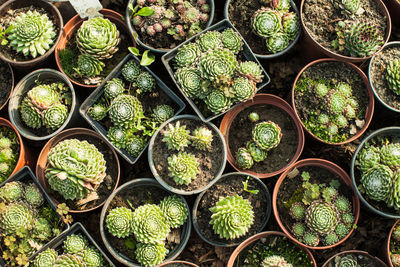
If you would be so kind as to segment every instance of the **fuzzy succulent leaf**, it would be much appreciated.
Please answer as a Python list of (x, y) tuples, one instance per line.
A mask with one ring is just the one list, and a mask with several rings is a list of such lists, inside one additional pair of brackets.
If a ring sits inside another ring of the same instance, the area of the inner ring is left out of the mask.
[(83, 252), (83, 254), (82, 258), (87, 267), (100, 267), (104, 266), (104, 262), (102, 254), (94, 247), (92, 247), (88, 246)]
[(174, 113), (174, 109), (171, 106), (167, 105), (158, 105), (153, 109), (152, 113), (151, 117), (152, 115), (153, 120), (159, 123), (163, 123), (164, 122), (170, 118), (173, 117)]
[(5, 235), (13, 234), (19, 229), (23, 228), (24, 229), (30, 229), (34, 224), (34, 215), (32, 210), (27, 205), (16, 203), (11, 203), (4, 208), (1, 212), (0, 217), (1, 218), (0, 223), (0, 228)]
[(314, 87), (314, 91), (318, 97), (323, 98), (328, 94), (329, 90), (328, 86), (324, 83), (323, 82), (319, 82), (317, 83), (316, 83)]
[(258, 10), (257, 10), (253, 16), (251, 22), (252, 28), (255, 33), (261, 37), (266, 38), (273, 36), (282, 28), (281, 18), (282, 16), (279, 11), (268, 8), (262, 8)]
[(201, 54), (201, 50), (199, 45), (196, 43), (190, 43), (185, 45), (178, 49), (176, 56), (174, 58), (175, 63), (178, 68), (188, 67), (190, 66), (197, 61)]
[(338, 215), (337, 211), (334, 206), (330, 203), (326, 202), (322, 200), (316, 200), (310, 204), (306, 211), (305, 222), (308, 228), (317, 233), (321, 235), (325, 235), (330, 232), (333, 231), (338, 221)]
[(184, 224), (186, 222), (188, 215), (188, 210), (185, 203), (183, 201), (180, 196), (175, 195), (171, 195), (173, 196), (168, 196), (166, 197), (161, 201), (159, 205), (171, 228), (177, 228)]
[(393, 169), (399, 168), (400, 164), (400, 143), (389, 143), (391, 144), (386, 144), (381, 147), (380, 151), (380, 155), (381, 163)]
[(382, 46), (384, 42), (382, 34), (376, 26), (371, 23), (360, 22), (355, 20), (348, 23), (344, 32), (345, 44), (345, 48), (348, 54), (353, 57), (368, 57), (374, 53)]
[(168, 145), (168, 149), (181, 150), (181, 151), (190, 144), (190, 134), (189, 130), (186, 129), (186, 125), (184, 125), (180, 126), (180, 121), (177, 121), (175, 125), (175, 126), (171, 123), (168, 124), (168, 129), (164, 131), (164, 137), (162, 141), (167, 143)]
[(361, 183), (364, 189), (366, 194), (370, 199), (378, 201), (386, 201), (389, 195), (392, 185), (393, 172), (390, 168), (384, 165), (378, 164), (362, 174), (361, 179)]
[(276, 255), (271, 255), (273, 256), (269, 256), (264, 259), (261, 264), (261, 267), (293, 267), (293, 265), (287, 262), (284, 257)]
[(178, 69), (175, 73), (175, 77), (176, 77), (178, 83), (179, 83), (183, 90), (189, 97), (194, 99), (199, 97), (204, 93), (203, 90), (203, 84), (200, 71), (197, 68), (193, 67), (183, 67)]
[(282, 137), (281, 128), (275, 123), (271, 121), (264, 121), (264, 122), (257, 123), (252, 132), (252, 136), (253, 140), (257, 145), (260, 148), (268, 151), (278, 146)]
[(55, 130), (61, 127), (67, 119), (69, 112), (68, 108), (66, 105), (62, 104), (56, 104), (45, 111), (44, 116), (43, 123), (45, 127), (50, 129)]
[(142, 72), (141, 69), (140, 65), (135, 61), (134, 60), (130, 60), (125, 64), (124, 65), (121, 72), (123, 77), (129, 82), (134, 82), (141, 72)]
[(125, 129), (117, 126), (111, 126), (108, 131), (107, 136), (109, 140), (110, 140), (112, 144), (119, 148), (125, 148), (126, 146), (127, 138), (127, 134)]
[(168, 158), (168, 164), (169, 176), (172, 177), (176, 184), (180, 185), (184, 184), (187, 185), (194, 179), (195, 179), (198, 173), (198, 169), (199, 163), (197, 158), (192, 154), (184, 152), (179, 152), (177, 155), (175, 154), (169, 157)]
[(246, 148), (242, 147), (241, 146), (235, 154), (235, 162), (238, 167), (242, 169), (249, 169), (254, 165), (254, 161), (252, 156), (250, 152)]
[(143, 72), (137, 76), (136, 81), (136, 85), (142, 93), (143, 92), (151, 92), (156, 86), (156, 82), (154, 77), (148, 72)]
[(259, 162), (264, 161), (267, 157), (268, 152), (264, 150), (257, 146), (255, 142), (253, 141), (248, 141), (247, 145), (246, 143), (246, 148), (251, 155), (252, 159), (253, 157), (254, 162)]
[(201, 50), (201, 51), (205, 52), (209, 50), (214, 50), (222, 47), (221, 34), (220, 32), (216, 31), (209, 31), (201, 35), (197, 38), (196, 42)]
[(300, 22), (298, 17), (296, 13), (292, 12), (287, 12), (289, 13), (284, 14), (282, 18), (282, 30), (287, 36), (289, 40), (292, 40), (296, 38), (300, 31)]
[(52, 266), (58, 256), (58, 254), (55, 249), (48, 248), (36, 256), (33, 262), (33, 267), (47, 267)]
[(253, 61), (244, 61), (242, 62), (241, 62), (237, 69), (237, 74), (240, 76), (242, 76), (254, 81), (254, 82), (258, 83), (262, 81), (263, 77), (262, 70), (260, 66), (255, 62)]
[(211, 112), (215, 113), (219, 113), (225, 111), (230, 108), (230, 107), (232, 103), (230, 98), (228, 97), (222, 92), (218, 90), (214, 90), (209, 94), (208, 94), (204, 101), (206, 103), (207, 107)]
[(68, 254), (64, 254), (59, 256), (58, 256), (54, 263), (53, 263), (52, 267), (86, 267), (81, 257), (76, 255)]
[(125, 149), (126, 149), (128, 153), (134, 157), (138, 157), (141, 152), (145, 149), (146, 144), (145, 140), (141, 137), (134, 135), (132, 136), (131, 136), (127, 142)]
[(72, 234), (68, 236), (67, 237), (66, 239), (63, 243), (63, 247), (64, 253), (78, 255), (82, 256), (83, 252), (86, 248), (88, 244), (88, 243), (87, 239), (80, 234)]
[(24, 195), (24, 190), (23, 186), (20, 182), (12, 181), (14, 182), (9, 182), (4, 185), (4, 186), (0, 188), (0, 197), (3, 201), (10, 202), (15, 202), (21, 199)]
[(143, 116), (143, 108), (141, 103), (137, 97), (130, 95), (122, 94), (115, 98), (112, 102), (109, 109), (109, 114), (110, 120), (115, 124), (113, 125), (119, 126), (124, 128), (128, 128), (130, 127)]
[(228, 49), (235, 53), (236, 54), (242, 49), (243, 43), (239, 34), (234, 30), (230, 28), (225, 30), (221, 33), (221, 39), (223, 47)]
[(286, 33), (281, 32), (277, 32), (277, 33), (266, 39), (266, 44), (267, 50), (273, 54), (275, 54), (287, 48), (289, 44), (289, 39)]
[(162, 263), (166, 256), (167, 252), (167, 251), (164, 244), (146, 244), (138, 243), (137, 246), (135, 253), (136, 257), (136, 260), (142, 265), (146, 267), (149, 266), (154, 266), (159, 264)]
[(24, 195), (25, 201), (29, 204), (34, 207), (38, 207), (42, 205), (44, 201), (44, 199), (42, 194), (38, 187), (33, 183), (30, 184), (25, 186)]
[(386, 69), (385, 76), (389, 89), (393, 91), (396, 95), (400, 95), (400, 61), (399, 59), (395, 59), (386, 64)]
[(114, 78), (106, 82), (106, 84), (104, 87), (104, 93), (105, 97), (111, 100), (115, 98), (119, 95), (123, 94), (123, 93), (125, 90), (125, 86), (122, 80), (118, 78)]
[(118, 207), (109, 211), (107, 216), (106, 219), (106, 225), (109, 232), (114, 236), (119, 238), (123, 238), (127, 237), (133, 233), (133, 214), (132, 210), (125, 207)]
[(237, 101), (241, 101), (239, 102), (246, 100), (251, 99), (255, 96), (257, 88), (256, 87), (256, 83), (253, 81), (244, 77), (239, 77), (234, 80), (232, 85), (232, 89), (234, 93), (234, 100)]
[(104, 104), (100, 103), (96, 103), (91, 107), (89, 108), (88, 113), (95, 121), (99, 121), (103, 120), (106, 116), (108, 111)]
[(213, 134), (211, 130), (205, 127), (198, 127), (193, 131), (193, 135), (191, 139), (191, 142), (194, 147), (200, 150), (206, 151), (207, 150), (211, 147), (211, 145), (213, 138)]

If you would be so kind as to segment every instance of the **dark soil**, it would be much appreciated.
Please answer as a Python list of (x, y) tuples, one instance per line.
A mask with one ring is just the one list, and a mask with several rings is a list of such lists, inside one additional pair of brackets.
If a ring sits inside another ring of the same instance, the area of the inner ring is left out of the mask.
[(356, 256), (357, 260), (358, 266), (367, 267), (384, 267), (387, 265), (384, 265), (375, 260), (370, 256), (369, 257), (362, 254), (354, 253), (347, 253), (339, 256), (337, 256), (328, 263), (327, 262), (326, 267), (336, 267), (335, 262), (339, 262), (342, 257), (346, 257), (345, 256), (350, 254), (351, 255)]
[(380, 52), (375, 55), (374, 60), (371, 61), (370, 70), (370, 81), (375, 91), (381, 100), (389, 106), (395, 109), (400, 110), (400, 96), (395, 94), (392, 90), (389, 89), (386, 78), (385, 79), (386, 72), (386, 68), (393, 59), (400, 58), (400, 51), (399, 47), (394, 46), (385, 48)]
[(11, 93), (12, 87), (12, 75), (9, 67), (7, 63), (0, 61), (0, 108), (6, 103)]
[(252, 131), (257, 123), (253, 123), (248, 119), (248, 115), (252, 112), (256, 112), (260, 118), (258, 122), (267, 121), (275, 122), (281, 128), (282, 138), (278, 146), (268, 152), (267, 158), (263, 161), (254, 163), (253, 167), (248, 170), (258, 173), (271, 173), (279, 170), (285, 167), (293, 158), (296, 152), (299, 140), (296, 125), (290, 116), (281, 109), (271, 105), (254, 105), (240, 112), (232, 123), (229, 133), (229, 146), (231, 154), (235, 155), (236, 151), (241, 147), (245, 147), (248, 141), (252, 140)]
[[(205, 238), (213, 242), (223, 243), (229, 245), (239, 244), (251, 236), (261, 231), (269, 217), (268, 208), (272, 203), (268, 203), (268, 199), (266, 194), (268, 194), (258, 181), (250, 177), (248, 181), (248, 189), (253, 190), (259, 190), (258, 194), (254, 194), (244, 191), (242, 182), (246, 181), (246, 177), (242, 175), (231, 175), (221, 179), (207, 190), (205, 192), (202, 196), (197, 207), (197, 218), (193, 218), (193, 220), (197, 220), (199, 230)], [(211, 224), (209, 224), (212, 214), (209, 208), (214, 207), (221, 197), (233, 196), (237, 194), (251, 202), (251, 206), (253, 207), (254, 215), (254, 221), (249, 230), (244, 236), (231, 240), (221, 239), (219, 235), (215, 234)]]
[(182, 263), (172, 263), (165, 266), (172, 267), (179, 267), (192, 266), (190, 265), (184, 264)]
[(203, 122), (191, 119), (181, 119), (171, 122), (175, 125), (177, 121), (179, 121), (181, 126), (186, 124), (186, 129), (192, 133), (197, 127), (205, 127), (213, 132), (213, 138), (210, 149), (206, 151), (199, 150), (190, 145), (184, 149), (184, 152), (195, 155), (199, 162), (198, 173), (195, 179), (193, 179), (189, 185), (180, 185), (176, 184), (172, 177), (169, 176), (168, 165), (168, 157), (178, 153), (175, 151), (170, 150), (167, 143), (161, 141), (164, 137), (165, 128), (162, 128), (156, 137), (153, 146), (152, 159), (153, 157), (153, 163), (157, 171), (160, 178), (173, 188), (189, 192), (203, 188), (216, 178), (216, 176), (221, 169), (224, 163), (223, 161), (223, 145), (219, 135), (215, 130)]

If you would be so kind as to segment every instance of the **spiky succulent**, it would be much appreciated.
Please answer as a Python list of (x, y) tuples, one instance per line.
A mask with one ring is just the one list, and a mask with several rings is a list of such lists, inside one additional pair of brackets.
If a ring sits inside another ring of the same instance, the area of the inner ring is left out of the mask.
[(85, 250), (83, 252), (82, 258), (87, 267), (100, 267), (104, 266), (104, 262), (103, 257), (99, 251), (95, 248), (90, 246), (87, 246)]
[(209, 31), (201, 35), (197, 38), (196, 42), (201, 50), (204, 52), (208, 51), (209, 50), (214, 50), (222, 47), (221, 34), (220, 32), (216, 31)]
[(135, 253), (136, 259), (141, 265), (146, 266), (154, 266), (159, 264), (163, 262), (167, 253), (167, 251), (164, 244), (163, 243), (159, 244), (146, 244), (138, 243), (137, 246)]
[(137, 76), (136, 81), (136, 85), (141, 92), (150, 92), (155, 88), (156, 84), (155, 78), (148, 72), (143, 72)]
[(47, 249), (37, 255), (33, 261), (33, 267), (44, 267), (53, 266), (53, 264), (58, 256), (58, 254), (55, 249), (48, 248)]
[(333, 205), (327, 202), (321, 200), (313, 201), (306, 211), (305, 221), (308, 228), (317, 233), (321, 235), (324, 235), (334, 230), (334, 229), (337, 224), (338, 220), (338, 216), (337, 211)]
[(357, 258), (350, 254), (347, 254), (342, 257), (335, 263), (335, 267), (359, 267), (362, 266), (358, 264), (357, 259)]
[(306, 227), (304, 223), (296, 222), (298, 223), (296, 223), (292, 226), (292, 230), (293, 234), (297, 237), (302, 237), (304, 234), (306, 230)]
[(188, 215), (188, 210), (185, 203), (183, 201), (180, 197), (176, 195), (172, 195), (172, 196), (165, 197), (160, 203), (159, 205), (161, 210), (166, 218), (171, 228), (177, 228), (184, 224), (186, 222)]
[(293, 219), (298, 220), (302, 220), (305, 218), (306, 212), (306, 208), (304, 204), (300, 202), (294, 202), (290, 208), (290, 209), (289, 213)]
[(235, 154), (235, 162), (238, 167), (242, 169), (249, 169), (254, 165), (254, 161), (252, 156), (249, 150), (241, 146)]
[(338, 237), (340, 239), (344, 238), (350, 231), (350, 227), (348, 226), (344, 223), (343, 222), (339, 222), (336, 226), (334, 230), (334, 231)]
[(102, 121), (100, 120), (104, 119), (107, 114), (107, 109), (105, 105), (101, 103), (95, 103), (94, 105), (89, 108), (88, 113), (93, 119), (97, 121)]
[(49, 50), (55, 39), (56, 35), (56, 31), (53, 23), (46, 14), (40, 14), (37, 10), (31, 11), (29, 11), (20, 13), (11, 23), (11, 30), (7, 38), (11, 41), (9, 45), (18, 53), (22, 53), (26, 57), (30, 56), (35, 59), (39, 55), (44, 55)]
[(175, 126), (171, 123), (168, 124), (168, 129), (164, 131), (164, 137), (162, 141), (167, 143), (168, 145), (168, 149), (181, 150), (181, 151), (190, 144), (190, 134), (189, 130), (186, 129), (186, 125), (184, 125), (180, 126), (180, 121), (177, 121), (175, 125)]
[(109, 211), (107, 216), (106, 219), (106, 223), (108, 231), (114, 236), (118, 237), (119, 238), (123, 238), (129, 236), (133, 231), (133, 214), (132, 210), (125, 207), (118, 207)]
[(337, 210), (341, 213), (347, 212), (350, 211), (351, 207), (351, 203), (350, 202), (347, 198), (343, 196), (339, 196), (334, 202), (334, 204)]
[(87, 241), (85, 237), (84, 237), (80, 234), (72, 234), (68, 236), (67, 236), (64, 242), (63, 243), (63, 247), (64, 253), (65, 253), (83, 256), (83, 251), (86, 249), (87, 245)]
[(278, 146), (282, 137), (281, 128), (275, 123), (271, 121), (265, 121), (257, 124), (256, 125), (252, 131), (252, 136), (253, 140), (257, 145), (260, 148), (268, 151)]
[(289, 40), (294, 40), (299, 33), (300, 29), (300, 22), (298, 17), (296, 13), (292, 12), (287, 12), (289, 13), (284, 14), (282, 18), (282, 30), (287, 36)]
[(56, 104), (45, 111), (44, 116), (43, 123), (45, 127), (54, 130), (60, 128), (64, 123), (68, 117), (69, 111), (67, 106), (63, 104)]
[(343, 113), (346, 106), (346, 101), (345, 97), (338, 91), (336, 90), (332, 90), (326, 95), (325, 100), (325, 102), (327, 106), (328, 110), (331, 114), (339, 114)]
[(119, 32), (115, 24), (110, 21), (109, 19), (101, 17), (96, 17), (88, 20), (84, 21), (78, 30), (76, 36), (76, 41), (78, 48), (82, 54), (87, 54), (98, 59), (108, 59), (112, 57), (118, 50), (118, 45), (120, 41)]
[(231, 50), (225, 49), (217, 49), (215, 50), (209, 50), (205, 52), (199, 60), (199, 67), (202, 77), (210, 81), (214, 81), (223, 77), (228, 78), (226, 77), (231, 77), (234, 73), (238, 64), (235, 54)]
[(396, 95), (400, 95), (400, 60), (398, 59), (394, 59), (387, 64), (386, 65), (386, 69), (385, 76), (389, 89), (391, 89)]
[(142, 72), (141, 69), (140, 65), (135, 61), (133, 60), (131, 60), (124, 64), (124, 65), (121, 72), (124, 79), (130, 82), (134, 82), (141, 72)]
[(255, 12), (252, 18), (252, 23), (251, 21), (253, 31), (258, 35), (261, 37), (266, 38), (273, 36), (282, 28), (281, 17), (282, 16), (279, 12), (279, 11), (268, 8), (261, 8)]
[(119, 95), (123, 94), (124, 90), (125, 90), (125, 86), (122, 80), (118, 78), (114, 78), (106, 82), (106, 84), (104, 87), (104, 93), (105, 97), (111, 100), (115, 98)]
[(276, 255), (271, 255), (273, 256), (269, 256), (264, 259), (261, 264), (261, 267), (293, 267), (293, 265), (287, 262), (284, 257)]
[(178, 83), (179, 83), (183, 90), (189, 97), (194, 98), (200, 98), (203, 93), (203, 84), (200, 71), (197, 68), (193, 67), (182, 67), (177, 70), (175, 74)]
[(174, 58), (175, 63), (178, 68), (186, 67), (190, 66), (197, 61), (201, 54), (201, 50), (199, 45), (196, 43), (189, 43), (179, 48), (175, 57)]
[(25, 185), (24, 195), (25, 201), (29, 204), (34, 207), (38, 207), (43, 204), (44, 200), (43, 196), (41, 192), (37, 186), (33, 183), (30, 184), (26, 186)]
[(97, 76), (101, 74), (105, 65), (104, 63), (95, 57), (91, 55), (86, 54), (82, 54), (78, 56), (77, 65), (77, 67), (73, 69), (81, 76), (90, 77), (92, 77)]
[(220, 197), (219, 201), (214, 206), (210, 208), (211, 213), (212, 212), (210, 224), (213, 225), (213, 229), (215, 234), (219, 235), (220, 238), (228, 239), (234, 239), (242, 236), (246, 234), (249, 230), (254, 221), (254, 214), (252, 206), (249, 200), (245, 199), (239, 195), (233, 195), (235, 196)]
[(81, 257), (77, 255), (68, 254), (64, 254), (59, 256), (58, 256), (54, 263), (53, 263), (52, 267), (84, 267), (86, 266), (83, 261)]
[(256, 84), (255, 82), (244, 77), (237, 77), (233, 82), (232, 86), (232, 90), (234, 94), (234, 100), (237, 101), (242, 101), (247, 100), (253, 98), (256, 93)]
[(324, 83), (323, 82), (319, 82), (317, 83), (316, 83), (314, 87), (314, 91), (318, 97), (323, 98), (328, 94), (329, 90), (328, 86)]
[(151, 115), (155, 122), (162, 123), (164, 122), (170, 118), (173, 117), (174, 113), (174, 109), (170, 106), (168, 105), (157, 105), (153, 110)]
[(218, 90), (213, 90), (204, 100), (209, 110), (214, 113), (217, 113), (225, 111), (230, 108), (230, 107), (232, 103), (230, 98), (228, 97), (222, 92)]
[(115, 98), (112, 102), (109, 109), (109, 114), (110, 120), (115, 124), (113, 125), (119, 126), (123, 128), (128, 128), (132, 126), (134, 122), (138, 121), (143, 115), (143, 108), (138, 98), (132, 95), (122, 94)]
[(193, 132), (193, 134), (191, 138), (191, 144), (196, 148), (200, 150), (206, 151), (207, 150), (211, 147), (211, 145), (213, 138), (213, 134), (211, 130), (205, 127), (197, 127)]
[(386, 144), (381, 147), (380, 152), (380, 157), (382, 164), (383, 164), (393, 169), (394, 169), (400, 166), (400, 143), (389, 143), (391, 144)]
[(128, 153), (134, 157), (138, 157), (139, 155), (144, 149), (146, 145), (146, 144), (145, 140), (141, 137), (134, 135), (130, 137), (126, 144), (126, 145), (125, 149), (129, 152)]
[(230, 28), (225, 30), (221, 33), (221, 39), (223, 47), (233, 51), (236, 55), (242, 48), (243, 43), (240, 36), (237, 32)]
[(18, 203), (10, 203), (1, 211), (0, 218), (1, 218), (0, 223), (0, 228), (3, 233), (7, 235), (15, 233), (19, 229), (29, 229), (33, 227), (34, 221), (34, 215), (32, 210), (27, 205)]
[(111, 126), (108, 131), (107, 136), (108, 138), (111, 142), (113, 144), (117, 147), (120, 148), (125, 148), (126, 146), (127, 137), (127, 133), (125, 129), (117, 126)]
[(289, 39), (287, 35), (285, 33), (281, 32), (278, 32), (266, 39), (266, 46), (268, 51), (274, 54), (279, 52), (283, 50), (288, 47), (289, 43)]
[(247, 145), (246, 143), (246, 148), (255, 162), (259, 162), (264, 161), (267, 157), (267, 151), (264, 150), (257, 146), (255, 142), (251, 141), (248, 141)]
[(262, 70), (261, 68), (256, 62), (252, 61), (244, 61), (240, 63), (237, 69), (237, 72), (239, 76), (242, 76), (254, 81), (255, 82), (257, 83), (262, 81), (263, 77)]
[(325, 236), (323, 241), (324, 245), (329, 246), (336, 244), (339, 240), (339, 239), (335, 232), (330, 232), (332, 233), (329, 233)]
[(9, 182), (4, 185), (4, 186), (0, 188), (0, 198), (5, 201), (8, 202), (15, 202), (21, 199), (24, 195), (24, 190), (23, 186), (20, 182), (12, 181), (14, 182)]
[(338, 82), (335, 87), (337, 91), (341, 93), (345, 98), (348, 98), (352, 96), (352, 89), (350, 84), (343, 82)]
[(355, 219), (353, 214), (349, 212), (346, 212), (348, 213), (344, 213), (342, 216), (342, 219), (344, 223), (348, 225), (352, 225), (354, 223)]
[(180, 152), (169, 157), (168, 158), (168, 164), (169, 176), (172, 177), (176, 184), (181, 185), (183, 184), (187, 185), (194, 179), (195, 179), (198, 173), (198, 169), (199, 163), (197, 158), (192, 154), (184, 152)]
[(303, 243), (309, 246), (315, 247), (319, 244), (320, 240), (317, 234), (313, 232), (309, 231), (308, 231), (304, 233), (303, 238)]
[(361, 179), (361, 183), (368, 197), (373, 200), (380, 201), (385, 201), (388, 199), (392, 184), (393, 173), (391, 169), (384, 165), (378, 164), (367, 171), (362, 173)]

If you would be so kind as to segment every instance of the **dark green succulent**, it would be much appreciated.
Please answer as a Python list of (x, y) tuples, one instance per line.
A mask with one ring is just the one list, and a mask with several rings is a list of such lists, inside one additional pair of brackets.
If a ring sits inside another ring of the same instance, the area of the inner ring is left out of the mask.
[(227, 78), (233, 76), (234, 73), (238, 65), (238, 62), (235, 55), (231, 50), (225, 49), (217, 49), (215, 50), (209, 50), (202, 54), (201, 58), (199, 60), (199, 69), (203, 78), (213, 82), (223, 77)]
[(34, 207), (38, 207), (42, 205), (44, 201), (43, 195), (42, 194), (38, 187), (33, 183), (30, 184), (25, 186), (24, 191), (24, 195), (25, 201), (29, 204)]
[(268, 51), (274, 54), (279, 52), (283, 50), (288, 47), (289, 43), (289, 40), (288, 35), (282, 32), (278, 32), (266, 39), (266, 46)]
[(297, 237), (302, 237), (304, 234), (306, 230), (306, 227), (304, 223), (296, 222), (298, 223), (296, 223), (292, 226), (292, 230), (293, 234)]
[(232, 89), (234, 93), (234, 97), (233, 97), (235, 101), (242, 101), (250, 99), (252, 99), (256, 93), (256, 83), (253, 81), (243, 77), (239, 77), (234, 80), (232, 85)]
[(308, 228), (317, 233), (321, 235), (325, 235), (334, 230), (334, 229), (338, 222), (338, 215), (337, 211), (333, 205), (327, 202), (319, 200), (315, 200), (317, 201), (312, 202), (310, 206), (306, 209), (305, 221)]
[(105, 65), (104, 63), (95, 57), (87, 54), (82, 54), (78, 56), (77, 67), (73, 69), (81, 76), (90, 77), (92, 77), (97, 76), (101, 74)]
[(384, 145), (383, 145), (380, 150), (380, 157), (381, 163), (393, 169), (400, 167), (400, 143), (392, 143)]
[(232, 51), (236, 54), (242, 49), (243, 43), (240, 36), (237, 32), (230, 28), (225, 30), (221, 33), (221, 39), (223, 47), (228, 49)]
[(304, 204), (300, 202), (296, 202), (291, 205), (289, 213), (292, 218), (299, 221), (304, 219), (306, 214), (306, 208)]
[(252, 131), (252, 134), (253, 140), (257, 145), (260, 148), (268, 151), (278, 146), (282, 137), (281, 128), (275, 123), (271, 121), (265, 121), (257, 124)]
[(140, 65), (135, 61), (133, 60), (131, 60), (124, 64), (121, 71), (123, 78), (129, 82), (134, 82), (141, 72), (142, 72), (141, 69)]
[(209, 31), (201, 35), (197, 38), (196, 42), (201, 50), (201, 51), (205, 52), (210, 50), (214, 50), (222, 47), (221, 33), (217, 31)]
[(157, 123), (162, 123), (174, 116), (174, 110), (171, 106), (167, 105), (163, 104), (165, 105), (159, 105), (154, 108), (151, 115), (154, 121), (159, 122)]
[(393, 171), (388, 167), (384, 165), (378, 164), (367, 171), (362, 173), (361, 179), (361, 183), (364, 189), (366, 194), (370, 199), (378, 201), (385, 201), (388, 199), (392, 185)]
[(102, 121), (100, 120), (104, 119), (107, 114), (108, 111), (105, 105), (101, 103), (95, 103), (94, 105), (89, 108), (88, 113), (93, 119), (97, 121)]
[(200, 70), (194, 67), (184, 67), (178, 69), (175, 74), (178, 83), (179, 83), (183, 90), (189, 97), (194, 98), (201, 98), (204, 92), (203, 89), (203, 82), (202, 82)]
[(338, 243), (339, 239), (336, 233), (335, 232), (331, 232), (329, 233), (325, 236), (323, 241), (324, 245), (329, 246), (333, 245), (337, 243)]
[(128, 153), (134, 157), (138, 157), (139, 155), (144, 149), (146, 145), (146, 144), (145, 140), (141, 137), (134, 135), (132, 135), (128, 140), (125, 148), (128, 152)]
[(123, 128), (129, 128), (137, 121), (143, 116), (143, 108), (141, 103), (137, 97), (130, 95), (122, 94), (115, 98), (112, 102), (109, 109), (109, 114), (110, 120), (115, 124), (113, 125), (119, 126)]
[(140, 91), (141, 92), (148, 92), (146, 93), (153, 91), (153, 90), (156, 86), (156, 82), (154, 77), (148, 72), (143, 72), (137, 76), (136, 81), (136, 85)]
[(117, 126), (111, 126), (108, 131), (107, 136), (111, 143), (117, 147), (120, 148), (124, 148), (126, 147), (127, 139), (127, 133), (125, 129)]
[(347, 198), (343, 196), (339, 196), (334, 202), (334, 204), (337, 210), (341, 213), (347, 212), (350, 211), (351, 207), (351, 203), (350, 202)]
[(256, 145), (257, 144), (253, 141), (248, 141), (247, 145), (246, 143), (246, 148), (251, 155), (252, 159), (253, 157), (254, 162), (259, 162), (264, 161), (267, 157), (267, 151), (262, 149)]
[(300, 21), (296, 13), (292, 12), (287, 12), (289, 13), (284, 14), (282, 18), (282, 25), (283, 29), (282, 30), (287, 36), (289, 40), (292, 40), (296, 38), (300, 31)]
[(123, 93), (125, 90), (125, 86), (122, 80), (118, 78), (114, 78), (106, 82), (106, 84), (104, 87), (104, 93), (105, 97), (111, 100), (115, 98), (119, 95), (123, 94)]
[(350, 231), (351, 229), (351, 227), (346, 225), (345, 223), (341, 222), (339, 222), (336, 226), (334, 232), (335, 232), (339, 239), (343, 239)]
[(199, 45), (196, 43), (189, 43), (179, 48), (175, 57), (174, 58), (177, 68), (188, 67), (190, 66), (198, 60), (201, 54), (201, 50)]
[(225, 111), (230, 108), (230, 107), (232, 103), (230, 98), (228, 97), (222, 92), (218, 90), (213, 90), (204, 100), (209, 110), (214, 113), (219, 113)]
[(51, 240), (49, 239), (53, 236), (52, 227), (49, 222), (46, 218), (44, 218), (40, 217), (36, 219), (35, 224), (33, 228), (33, 237), (34, 237), (39, 240), (44, 241)]
[(235, 154), (235, 162), (238, 167), (242, 169), (249, 169), (254, 165), (254, 161), (252, 156), (250, 152), (246, 148), (242, 147), (241, 146)]
[(244, 61), (240, 63), (237, 69), (237, 72), (239, 76), (242, 76), (254, 81), (255, 82), (257, 83), (262, 81), (263, 77), (262, 70), (258, 64), (256, 62), (252, 61)]
[(303, 243), (307, 245), (313, 247), (315, 247), (319, 244), (320, 240), (317, 234), (313, 232), (309, 231), (306, 231), (303, 236)]

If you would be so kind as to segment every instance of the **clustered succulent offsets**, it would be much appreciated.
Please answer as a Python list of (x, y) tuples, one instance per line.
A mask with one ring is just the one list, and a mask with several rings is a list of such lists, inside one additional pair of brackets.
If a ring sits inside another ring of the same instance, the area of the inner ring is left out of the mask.
[[(352, 205), (349, 199), (344, 195), (339, 193), (340, 184), (337, 180), (333, 180), (328, 184), (311, 182), (311, 178), (308, 172), (303, 171), (301, 175), (303, 182), (300, 188), (295, 191), (292, 198), (290, 199), (289, 214), (294, 222), (291, 227), (292, 234), (301, 242), (311, 247), (315, 247), (321, 244), (325, 246), (334, 245), (346, 236), (350, 231), (354, 224), (355, 218), (352, 212)], [(299, 195), (302, 199), (294, 199)], [(296, 194), (298, 191), (302, 194)]]
[(363, 265), (361, 264), (360, 263), (359, 265), (358, 260), (356, 255), (349, 254), (344, 255), (346, 256), (339, 257), (335, 257), (335, 267), (359, 267)]
[(103, 267), (105, 263), (102, 255), (98, 249), (90, 245), (86, 237), (81, 234), (72, 234), (67, 236), (63, 243), (62, 250), (63, 248), (63, 253), (60, 253), (56, 250), (52, 248), (49, 248), (37, 255), (33, 261), (33, 267), (47, 267), (51, 266), (56, 267), (65, 267), (69, 266), (78, 267)]
[(394, 267), (400, 267), (400, 249), (399, 251), (400, 243), (400, 224), (396, 224), (396, 225), (393, 230), (392, 234), (390, 238), (390, 258), (391, 262)]
[(19, 142), (16, 133), (7, 127), (3, 126), (0, 126), (0, 182), (4, 182), (10, 175), (13, 171), (17, 163), (20, 154), (19, 149)]
[(30, 256), (53, 238), (61, 233), (61, 224), (57, 215), (54, 211), (45, 201), (41, 191), (33, 182), (22, 182), (14, 181), (7, 183), (0, 188), (0, 231), (2, 232), (1, 241), (2, 258), (6, 261), (7, 266), (16, 266), (13, 264), (24, 265), (27, 263)]
[[(206, 0), (138, 0), (136, 2), (137, 6), (134, 10), (141, 9), (133, 14), (132, 22), (136, 29), (138, 31), (149, 36), (155, 36), (157, 39), (157, 34), (169, 34), (174, 40), (183, 41), (202, 31), (209, 20), (210, 6)], [(149, 12), (140, 12), (145, 7)]]
[(209, 31), (197, 37), (197, 41), (185, 45), (179, 48), (174, 58), (176, 68), (175, 77), (178, 83), (186, 95), (195, 101), (203, 101), (210, 112), (217, 114), (228, 110), (233, 104), (254, 98), (257, 88), (257, 83), (261, 82), (263, 78), (262, 69), (256, 62), (250, 61), (238, 61), (238, 54), (242, 49), (243, 44), (240, 35), (234, 30), (229, 28), (221, 32), (215, 31)]
[(297, 36), (300, 30), (300, 22), (296, 13), (288, 11), (291, 7), (290, 0), (262, 1), (258, 1), (264, 6), (255, 12), (251, 20), (251, 24), (253, 32), (260, 37), (266, 39), (266, 50), (270, 53), (274, 54), (286, 49), (289, 45)]
[(171, 195), (164, 198), (158, 205), (152, 204), (145, 204), (133, 209), (125, 207), (117, 207), (109, 210), (106, 219), (106, 225), (110, 234), (118, 238), (129, 238), (133, 235), (136, 241), (135, 246), (135, 258), (142, 266), (154, 266), (162, 263), (168, 253), (165, 243), (167, 237), (173, 229), (181, 227), (186, 221), (188, 217), (188, 210), (181, 197), (175, 195)]
[(269, 256), (265, 258), (261, 264), (261, 267), (293, 267), (293, 265), (287, 262), (284, 257), (276, 255), (272, 255), (274, 256)]
[(394, 59), (386, 64), (386, 69), (385, 76), (387, 83), (388, 86), (391, 91), (397, 95), (400, 95), (400, 60), (398, 59)]

